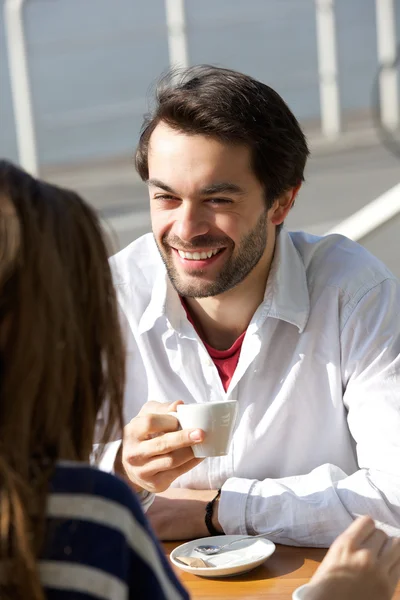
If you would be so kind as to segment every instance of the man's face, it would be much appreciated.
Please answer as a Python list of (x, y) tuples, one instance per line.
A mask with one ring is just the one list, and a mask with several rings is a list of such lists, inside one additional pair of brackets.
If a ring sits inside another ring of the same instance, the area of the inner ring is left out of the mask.
[(268, 216), (262, 187), (251, 170), (249, 149), (244, 146), (228, 145), (202, 135), (189, 135), (173, 130), (161, 122), (151, 135), (148, 159), (149, 171), (149, 186), (152, 226), (154, 237), (172, 283), (179, 294), (184, 297), (205, 297), (219, 295), (240, 284), (262, 259), (266, 250)]

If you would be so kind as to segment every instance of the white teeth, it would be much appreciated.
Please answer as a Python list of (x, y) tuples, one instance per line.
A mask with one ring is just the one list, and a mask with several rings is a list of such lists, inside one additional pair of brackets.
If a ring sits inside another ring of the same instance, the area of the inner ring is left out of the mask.
[(184, 258), (190, 260), (205, 260), (208, 258), (210, 258), (215, 255), (221, 250), (219, 249), (214, 249), (216, 250), (211, 250), (207, 252), (195, 252), (191, 253), (178, 250), (178, 252), (181, 258)]

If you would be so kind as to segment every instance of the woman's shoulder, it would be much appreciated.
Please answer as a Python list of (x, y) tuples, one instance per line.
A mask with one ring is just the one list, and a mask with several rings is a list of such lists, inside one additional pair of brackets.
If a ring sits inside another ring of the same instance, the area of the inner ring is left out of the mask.
[(52, 504), (60, 503), (63, 498), (66, 507), (74, 503), (74, 497), (77, 497), (77, 503), (97, 505), (100, 511), (104, 511), (106, 504), (109, 512), (114, 510), (134, 512), (135, 517), (144, 524), (144, 517), (138, 499), (126, 483), (119, 477), (103, 471), (86, 463), (70, 462), (58, 462), (50, 484), (49, 497)]
[[(60, 589), (60, 573), (70, 569), (72, 563), (90, 574), (90, 586), (78, 573), (72, 577), (68, 576), (67, 589), (73, 585), (76, 590), (91, 597), (89, 591), (97, 577), (99, 589), (103, 589), (104, 581), (117, 583), (119, 587), (123, 586), (130, 598), (175, 599), (189, 599), (187, 594), (174, 574), (146, 519), (136, 496), (122, 479), (86, 464), (62, 462), (57, 465), (50, 483), (47, 506), (48, 533), (46, 546), (41, 559), (42, 580), (45, 586)], [(116, 594), (110, 592), (109, 596), (102, 594), (103, 598), (115, 598)], [(54, 571), (56, 565), (56, 584), (51, 575)], [(50, 574), (46, 570), (46, 566), (50, 565)]]

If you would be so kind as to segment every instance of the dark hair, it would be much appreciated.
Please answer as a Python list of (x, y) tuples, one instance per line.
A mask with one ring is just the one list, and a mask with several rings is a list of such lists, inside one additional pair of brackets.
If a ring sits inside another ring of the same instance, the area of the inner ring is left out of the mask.
[(148, 153), (150, 136), (159, 122), (163, 122), (172, 128), (185, 133), (209, 136), (228, 144), (243, 144), (251, 149), (253, 171), (264, 188), (268, 207), (283, 193), (304, 181), (304, 169), (309, 152), (306, 139), (295, 117), (278, 93), (268, 86), (244, 74), (231, 70), (205, 65), (200, 65), (181, 71), (171, 71), (159, 81), (156, 91), (156, 104), (153, 112), (145, 118), (135, 158), (136, 168), (142, 180), (148, 181)]
[(98, 434), (103, 443), (121, 431), (125, 356), (107, 250), (98, 216), (76, 193), (37, 180), (6, 161), (0, 161), (0, 355), (1, 367), (0, 390), (0, 564), (7, 579), (6, 583), (0, 581), (0, 598), (42, 600), (44, 596), (36, 565), (44, 532), (46, 498), (49, 480), (57, 459), (89, 461), (94, 435), (96, 416), (107, 401), (104, 426)]

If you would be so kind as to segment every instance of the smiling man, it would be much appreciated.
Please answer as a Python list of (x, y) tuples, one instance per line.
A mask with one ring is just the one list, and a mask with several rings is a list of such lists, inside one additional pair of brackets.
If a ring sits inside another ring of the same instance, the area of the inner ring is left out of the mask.
[(252, 173), (250, 148), (244, 145), (227, 145), (207, 136), (191, 135), (178, 131), (161, 121), (152, 134), (149, 149), (149, 186), (153, 233), (170, 281), (204, 337), (203, 341), (220, 350), (226, 350), (246, 329), (258, 305), (262, 302), (275, 244), (275, 224), (282, 222), (299, 188), (299, 184), (282, 192), (277, 200), (268, 207), (263, 185)]
[[(192, 538), (219, 532), (243, 534), (277, 530), (274, 541), (290, 544), (326, 546), (359, 514), (368, 513), (388, 532), (400, 534), (400, 290), (398, 281), (381, 263), (360, 246), (341, 236), (316, 237), (300, 232), (290, 233), (282, 226), (302, 183), (308, 152), (306, 140), (293, 114), (275, 91), (256, 80), (237, 72), (205, 66), (186, 70), (180, 79), (173, 77), (162, 81), (153, 113), (144, 124), (136, 156), (136, 168), (149, 189), (153, 235), (145, 235), (111, 259), (128, 349), (124, 442), (108, 449), (104, 458), (127, 478), (149, 508), (148, 514), (158, 535), (164, 539)], [(202, 441), (204, 434), (199, 430), (181, 430), (171, 413), (179, 401), (203, 403), (237, 399), (238, 416), (229, 455), (203, 460), (194, 458), (191, 446)]]

